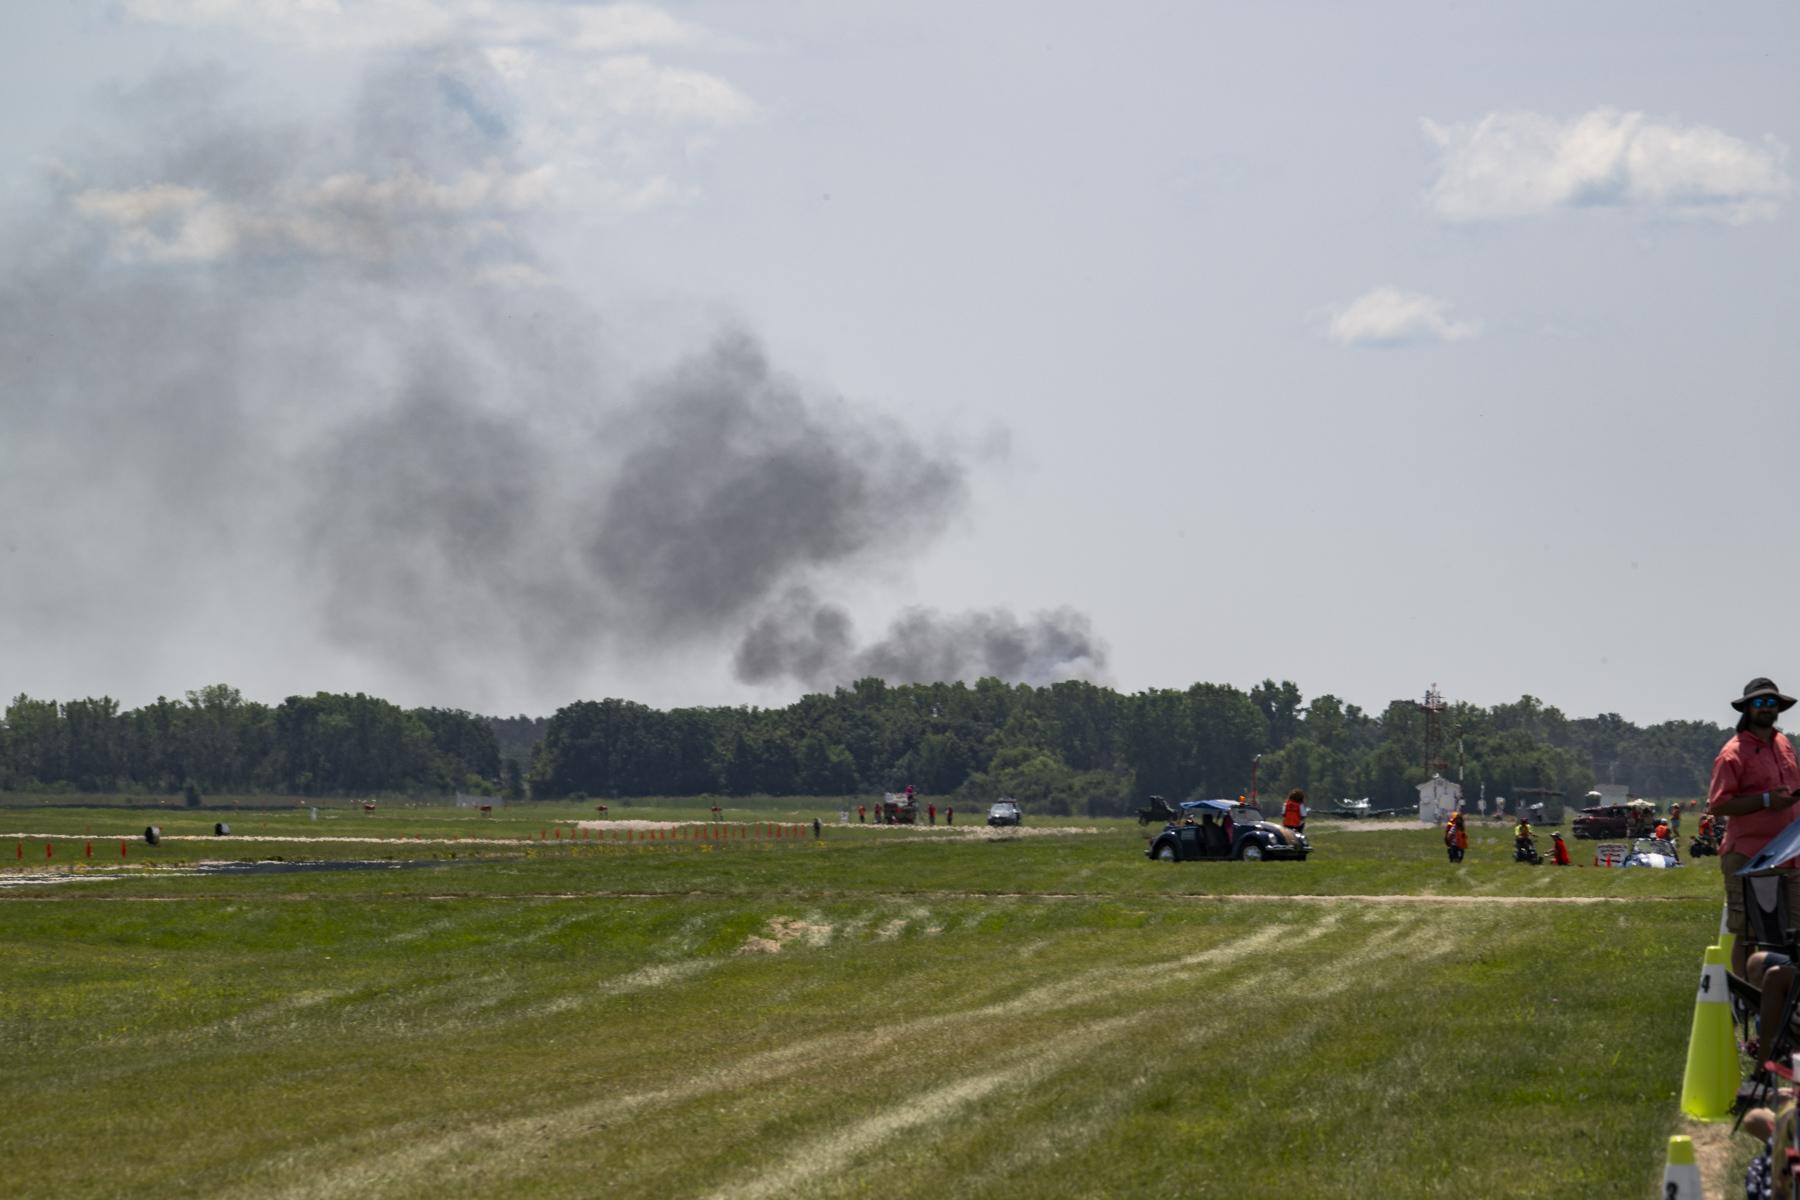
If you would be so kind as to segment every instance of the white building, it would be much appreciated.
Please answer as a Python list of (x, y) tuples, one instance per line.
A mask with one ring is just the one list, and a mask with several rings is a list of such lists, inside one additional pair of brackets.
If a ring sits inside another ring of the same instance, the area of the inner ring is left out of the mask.
[(1443, 825), (1455, 811), (1463, 806), (1460, 785), (1446, 779), (1441, 774), (1435, 773), (1430, 780), (1416, 785), (1420, 794), (1419, 805), (1419, 817), (1423, 824)]

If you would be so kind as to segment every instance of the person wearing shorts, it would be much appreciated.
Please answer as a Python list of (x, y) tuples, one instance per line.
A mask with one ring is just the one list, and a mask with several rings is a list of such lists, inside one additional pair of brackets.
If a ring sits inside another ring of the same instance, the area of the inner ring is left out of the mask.
[[(1800, 815), (1800, 762), (1786, 736), (1775, 727), (1778, 715), (1794, 705), (1796, 700), (1781, 693), (1771, 680), (1761, 676), (1748, 682), (1741, 697), (1729, 702), (1740, 714), (1736, 732), (1715, 757), (1707, 804), (1707, 813), (1730, 817), (1719, 855), (1726, 896), (1728, 929), (1735, 935), (1732, 966), (1734, 973), (1744, 976), (1749, 949), (1743, 880), (1736, 872)], [(1800, 872), (1789, 870), (1783, 879), (1789, 913), (1800, 914)]]

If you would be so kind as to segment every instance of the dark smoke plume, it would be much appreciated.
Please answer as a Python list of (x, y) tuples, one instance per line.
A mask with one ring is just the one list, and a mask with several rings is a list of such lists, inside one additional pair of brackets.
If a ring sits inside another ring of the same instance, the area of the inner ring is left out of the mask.
[(857, 648), (848, 614), (803, 589), (795, 589), (753, 624), (740, 644), (734, 665), (745, 682), (763, 683), (792, 677), (816, 688), (840, 686), (870, 675), (896, 683), (965, 680), (994, 676), (1012, 682), (1043, 684), (1071, 678), (1093, 679), (1104, 676), (1107, 653), (1085, 616), (1067, 609), (1037, 614), (1028, 623), (1003, 610), (946, 615), (915, 607), (897, 617), (881, 640)]
[(447, 49), (394, 58), (368, 80), (347, 122), (318, 127), (256, 117), (221, 71), (175, 72), (117, 97), (114, 120), (60, 171), (47, 211), (0, 239), (0, 505), (8, 515), (0, 621), (14, 665), (35, 645), (116, 693), (226, 677), (268, 694), (343, 683), (333, 672), (358, 669), (422, 702), (548, 702), (585, 689), (594, 662), (742, 642), (737, 673), (748, 682), (838, 680), (847, 672), (911, 678), (1040, 677), (1098, 669), (1104, 657), (1079, 616), (905, 615), (877, 645), (854, 649), (846, 615), (824, 603), (792, 618), (793, 591), (933, 540), (968, 503), (964, 460), (852, 402), (816, 396), (771, 367), (751, 334), (733, 330), (642, 384), (629, 375), (597, 322), (533, 253), (528, 232), (554, 178), (517, 154), (504, 87), (480, 56)]
[(742, 336), (723, 340), (704, 356), (691, 360), (653, 390), (619, 427), (632, 446), (607, 494), (603, 517), (588, 547), (592, 564), (629, 606), (636, 623), (664, 634), (712, 630), (754, 609), (799, 572), (848, 564), (879, 550), (888, 554), (934, 537), (967, 500), (963, 465), (928, 451), (895, 424), (842, 404), (810, 405), (793, 385), (774, 378), (757, 345)]

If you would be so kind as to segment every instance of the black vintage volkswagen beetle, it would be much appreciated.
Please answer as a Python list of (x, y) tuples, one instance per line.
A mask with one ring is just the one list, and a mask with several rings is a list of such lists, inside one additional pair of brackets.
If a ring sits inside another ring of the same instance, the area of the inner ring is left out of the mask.
[(1200, 800), (1181, 803), (1179, 815), (1151, 840), (1146, 857), (1165, 861), (1290, 859), (1304, 861), (1311, 849), (1304, 835), (1264, 820), (1258, 809), (1227, 800)]

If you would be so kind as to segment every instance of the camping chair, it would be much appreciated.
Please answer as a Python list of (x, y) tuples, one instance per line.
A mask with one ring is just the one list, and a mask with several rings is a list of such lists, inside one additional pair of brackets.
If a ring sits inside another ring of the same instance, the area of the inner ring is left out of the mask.
[[(1745, 876), (1746, 936), (1757, 950), (1771, 950), (1785, 955), (1800, 969), (1800, 932), (1793, 928), (1786, 901), (1785, 870), (1765, 870)], [(1764, 1043), (1758, 1047), (1757, 1064), (1746, 1087), (1739, 1092), (1738, 1123), (1747, 1109), (1766, 1103), (1782, 1083), (1781, 1072), (1800, 1043), (1800, 1032), (1795, 1029), (1795, 1019), (1800, 1013), (1800, 979), (1790, 986), (1782, 1017), (1774, 1031), (1756, 1030)], [(1761, 1009), (1762, 989), (1726, 969), (1733, 1021), (1742, 1027), (1745, 1043), (1751, 1038), (1752, 1022)]]

